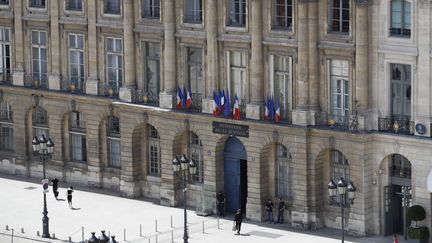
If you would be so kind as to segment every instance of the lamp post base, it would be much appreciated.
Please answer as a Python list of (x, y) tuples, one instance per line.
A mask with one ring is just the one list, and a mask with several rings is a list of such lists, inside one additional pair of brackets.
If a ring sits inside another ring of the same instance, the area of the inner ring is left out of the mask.
[(49, 221), (48, 223), (49, 219), (48, 218), (44, 218), (42, 219), (43, 223), (43, 229), (42, 238), (50, 238), (49, 229)]

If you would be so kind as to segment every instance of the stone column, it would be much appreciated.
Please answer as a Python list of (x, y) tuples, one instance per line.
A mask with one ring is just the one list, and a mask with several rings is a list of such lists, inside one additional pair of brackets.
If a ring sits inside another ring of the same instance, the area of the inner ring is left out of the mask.
[(60, 67), (61, 63), (60, 54), (59, 19), (59, 1), (49, 1), (50, 11), (50, 40), (51, 58), (50, 62), (51, 64), (51, 68), (48, 79), (48, 88), (51, 90), (60, 90), (61, 86), (60, 73)]
[(304, 125), (309, 125), (309, 90), (308, 75), (309, 57), (308, 50), (309, 46), (308, 37), (308, 0), (299, 0), (298, 3), (298, 55), (297, 68), (298, 72), (297, 77), (297, 93), (295, 110), (292, 113), (292, 120), (293, 124)]
[(86, 94), (98, 95), (98, 86), (99, 82), (98, 75), (98, 59), (97, 57), (98, 53), (97, 49), (98, 45), (97, 37), (96, 16), (96, 1), (87, 1), (88, 21), (88, 32), (87, 30), (88, 36), (88, 77), (86, 81)]
[(14, 1), (13, 5), (14, 9), (14, 47), (13, 51), (15, 55), (15, 64), (13, 72), (13, 85), (24, 86), (24, 53), (23, 30), (23, 25), (22, 20), (23, 8), (22, 1)]
[(416, 135), (418, 135), (430, 137), (431, 132), (428, 125), (431, 123), (431, 105), (430, 101), (431, 93), (431, 78), (430, 74), (431, 70), (430, 48), (431, 36), (431, 18), (430, 20), (431, 12), (431, 3), (428, 1), (418, 1), (419, 6), (418, 11), (418, 23), (422, 22), (418, 26), (418, 48), (419, 54), (418, 59), (418, 63), (412, 67), (412, 71), (414, 74), (414, 78), (412, 84), (411, 93), (417, 95), (410, 95), (414, 97), (413, 102), (414, 102), (413, 119), (416, 123), (423, 124), (426, 128), (426, 133), (422, 134), (418, 134), (416, 130)]
[(368, 33), (369, 30), (368, 25), (368, 1), (356, 0), (355, 17), (356, 28), (355, 35), (355, 49), (356, 53), (355, 58), (355, 98), (358, 102), (359, 106), (359, 129), (363, 130), (367, 124), (365, 124), (365, 116), (370, 113), (368, 109), (369, 109), (368, 100), (369, 102), (369, 64), (368, 59), (369, 61), (368, 40), (369, 42)]
[(206, 60), (207, 64), (206, 73), (206, 89), (205, 98), (202, 104), (202, 113), (212, 113), (212, 92), (218, 89), (219, 76), (218, 73), (219, 72), (218, 65), (218, 56), (217, 29), (218, 25), (217, 10), (217, 0), (208, 0), (206, 3), (206, 12), (207, 40), (207, 53)]
[(164, 17), (163, 15), (164, 22), (164, 51), (163, 55), (164, 83), (164, 91), (160, 95), (160, 107), (167, 108), (173, 108), (174, 100), (176, 89), (176, 81), (177, 77), (176, 62), (177, 58), (176, 53), (175, 26), (176, 25), (175, 20), (175, 0), (164, 0)]
[(309, 101), (311, 116), (310, 124), (314, 124), (314, 113), (320, 111), (319, 100), (319, 83), (318, 79), (319, 75), (319, 68), (318, 43), (318, 34), (319, 30), (318, 25), (318, 4), (317, 0), (310, 0), (308, 4), (308, 39), (309, 37), (308, 48), (309, 53), (308, 57), (309, 69), (308, 75), (309, 79)]
[(135, 90), (136, 86), (136, 82), (135, 57), (135, 45), (133, 28), (134, 26), (134, 7), (133, 0), (125, 0), (123, 5), (124, 13), (124, 18), (123, 22), (124, 26), (123, 31), (124, 35), (124, 58), (125, 62), (124, 71), (124, 83), (120, 90), (119, 96), (121, 100), (129, 102), (133, 101), (132, 100), (132, 90)]
[(262, 11), (262, 0), (252, 0), (251, 3), (251, 46), (251, 56), (250, 79), (250, 84), (251, 96), (250, 103), (247, 104), (246, 109), (246, 116), (247, 118), (259, 120), (264, 101), (263, 86), (264, 81), (263, 70), (263, 59), (262, 36), (262, 24), (263, 20)]

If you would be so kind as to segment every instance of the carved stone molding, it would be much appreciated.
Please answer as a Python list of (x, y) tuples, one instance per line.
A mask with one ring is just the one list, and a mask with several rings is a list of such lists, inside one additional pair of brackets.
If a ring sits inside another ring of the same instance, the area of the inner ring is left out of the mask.
[(72, 111), (76, 111), (76, 109), (77, 105), (75, 100), (73, 98), (70, 102), (70, 106)]
[(418, 4), (420, 8), (430, 7), (432, 0), (418, 0)]
[(355, 0), (355, 2), (356, 2), (358, 6), (366, 6), (367, 5), (369, 1), (367, 0)]
[(272, 134), (272, 138), (273, 142), (278, 142), (279, 140), (279, 134), (277, 130), (274, 130)]
[(329, 147), (332, 149), (336, 148), (335, 147), (335, 138), (332, 136), (330, 136), (328, 140), (329, 140)]

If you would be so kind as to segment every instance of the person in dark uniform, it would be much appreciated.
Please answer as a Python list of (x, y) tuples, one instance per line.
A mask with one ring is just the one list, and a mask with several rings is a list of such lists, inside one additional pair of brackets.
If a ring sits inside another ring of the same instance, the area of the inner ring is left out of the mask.
[(285, 203), (280, 196), (278, 199), (278, 218), (277, 223), (279, 223), (283, 224), (284, 221), (283, 216), (284, 218)]
[(58, 193), (59, 195), (58, 189), (58, 185), (59, 181), (55, 176), (55, 178), (51, 180), (53, 191), (54, 195), (56, 200), (58, 200)]
[(218, 216), (223, 217), (225, 216), (225, 205), (226, 199), (223, 193), (224, 192), (218, 192), (216, 197), (217, 201), (218, 212)]
[(67, 198), (70, 209), (71, 209), (73, 208), (72, 203), (72, 195), (73, 191), (74, 191), (72, 186), (71, 185), (67, 191)]
[(274, 205), (272, 201), (270, 200), (272, 199), (268, 199), (268, 201), (265, 206), (266, 210), (268, 214), (268, 219), (269, 223), (274, 223), (273, 213), (273, 209)]
[(236, 235), (240, 235), (241, 225), (243, 220), (243, 216), (241, 212), (241, 209), (238, 209), (234, 219), (235, 224), (237, 232)]

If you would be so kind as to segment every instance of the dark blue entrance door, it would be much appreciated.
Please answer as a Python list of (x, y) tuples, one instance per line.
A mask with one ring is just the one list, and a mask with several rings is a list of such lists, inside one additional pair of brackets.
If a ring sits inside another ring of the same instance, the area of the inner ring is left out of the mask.
[(245, 166), (240, 163), (246, 163), (246, 152), (244, 147), (242, 143), (236, 137), (231, 137), (226, 141), (224, 149), (224, 189), (226, 197), (226, 211), (230, 212), (234, 212), (238, 209), (245, 207), (246, 199), (246, 184), (246, 180), (244, 180), (246, 176)]

